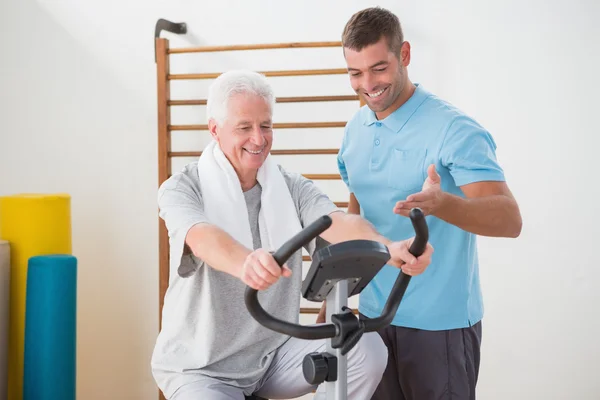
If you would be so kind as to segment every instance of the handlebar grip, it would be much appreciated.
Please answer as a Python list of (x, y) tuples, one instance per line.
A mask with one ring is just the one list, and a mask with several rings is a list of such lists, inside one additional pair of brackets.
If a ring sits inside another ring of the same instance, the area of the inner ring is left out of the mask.
[(285, 243), (273, 254), (275, 261), (281, 266), (296, 252), (331, 226), (332, 220), (330, 216), (324, 215), (309, 225)]
[(429, 233), (427, 224), (423, 213), (421, 209), (417, 208), (412, 208), (409, 214), (413, 227), (415, 231), (415, 238), (409, 249), (409, 251), (413, 256), (418, 257), (422, 255), (425, 251), (429, 237)]
[[(328, 338), (335, 336), (336, 332), (335, 325), (331, 324), (316, 326), (305, 326), (285, 321), (274, 317), (265, 311), (258, 300), (258, 291), (248, 286), (245, 292), (245, 300), (246, 306), (249, 312), (256, 321), (262, 325), (274, 331), (291, 336), (303, 339), (312, 340)], [(281, 246), (272, 256), (281, 267), (293, 254), (314, 239), (331, 226), (332, 220), (330, 216), (325, 215), (312, 223), (297, 234)]]
[[(381, 315), (372, 319), (366, 319), (364, 322), (366, 332), (376, 331), (390, 324), (394, 317), (405, 293), (412, 276), (407, 275), (400, 271), (388, 298)], [(409, 214), (415, 233), (415, 237), (408, 251), (417, 258), (425, 252), (429, 236), (429, 232), (425, 217), (421, 209), (417, 208), (412, 208)]]

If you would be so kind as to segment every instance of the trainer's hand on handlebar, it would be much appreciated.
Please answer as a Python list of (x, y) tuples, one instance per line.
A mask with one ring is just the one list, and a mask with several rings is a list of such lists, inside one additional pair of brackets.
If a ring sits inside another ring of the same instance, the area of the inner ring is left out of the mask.
[(256, 290), (265, 290), (277, 281), (281, 276), (290, 277), (293, 272), (284, 264), (282, 269), (276, 262), (272, 254), (264, 249), (257, 249), (248, 255), (242, 267), (240, 278), (245, 284)]
[(416, 276), (422, 274), (430, 264), (432, 255), (434, 250), (432, 246), (428, 242), (424, 253), (420, 257), (416, 257), (409, 252), (409, 249), (415, 237), (406, 240), (393, 243), (387, 246), (391, 256), (390, 264), (402, 269), (403, 273), (410, 276)]

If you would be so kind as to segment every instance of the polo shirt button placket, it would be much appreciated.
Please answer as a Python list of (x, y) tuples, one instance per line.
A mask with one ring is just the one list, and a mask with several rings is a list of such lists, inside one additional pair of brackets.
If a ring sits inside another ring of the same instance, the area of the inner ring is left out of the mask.
[[(373, 143), (374, 144), (373, 149), (371, 160), (371, 167), (374, 169), (378, 169), (381, 163), (382, 153), (383, 150), (380, 148), (381, 142), (379, 135), (381, 131), (378, 129), (376, 130), (380, 132), (376, 132)], [(380, 127), (383, 125), (379, 121), (375, 123), (376, 127)]]

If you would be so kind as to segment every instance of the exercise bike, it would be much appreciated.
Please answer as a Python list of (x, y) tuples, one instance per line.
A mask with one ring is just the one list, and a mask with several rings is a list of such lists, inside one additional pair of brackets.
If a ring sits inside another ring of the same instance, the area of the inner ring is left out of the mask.
[[(358, 342), (364, 333), (378, 330), (390, 324), (400, 304), (411, 278), (400, 271), (386, 303), (381, 316), (371, 319), (359, 319), (347, 306), (348, 298), (360, 293), (391, 257), (386, 246), (378, 242), (366, 240), (353, 240), (327, 246), (315, 252), (310, 268), (302, 286), (302, 296), (307, 300), (319, 302), (326, 300), (327, 307), (326, 324), (300, 325), (275, 318), (264, 310), (258, 300), (258, 291), (250, 287), (246, 287), (245, 300), (248, 311), (260, 324), (274, 331), (294, 337), (308, 340), (327, 339), (325, 352), (307, 354), (303, 361), (303, 374), (307, 382), (315, 385), (326, 384), (327, 400), (347, 400), (347, 354)], [(329, 216), (323, 216), (308, 226), (281, 246), (272, 256), (281, 267), (289, 257), (331, 226), (332, 221)], [(428, 229), (424, 215), (419, 208), (411, 209), (410, 217), (416, 236), (409, 250), (417, 258), (425, 251), (429, 236)]]

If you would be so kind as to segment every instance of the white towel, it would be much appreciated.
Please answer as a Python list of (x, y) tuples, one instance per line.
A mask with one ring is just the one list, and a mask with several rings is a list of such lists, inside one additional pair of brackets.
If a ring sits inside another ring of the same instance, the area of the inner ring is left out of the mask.
[[(198, 171), (201, 187), (205, 214), (209, 221), (225, 231), (238, 241), (249, 249), (254, 249), (247, 208), (240, 181), (233, 167), (224, 154), (216, 141), (212, 140), (202, 153), (198, 162)], [(283, 244), (302, 229), (301, 224), (290, 191), (278, 166), (269, 154), (257, 174), (257, 179), (262, 188), (261, 199), (261, 208), (259, 214), (259, 227), (261, 243), (261, 247), (269, 251), (275, 251)]]

